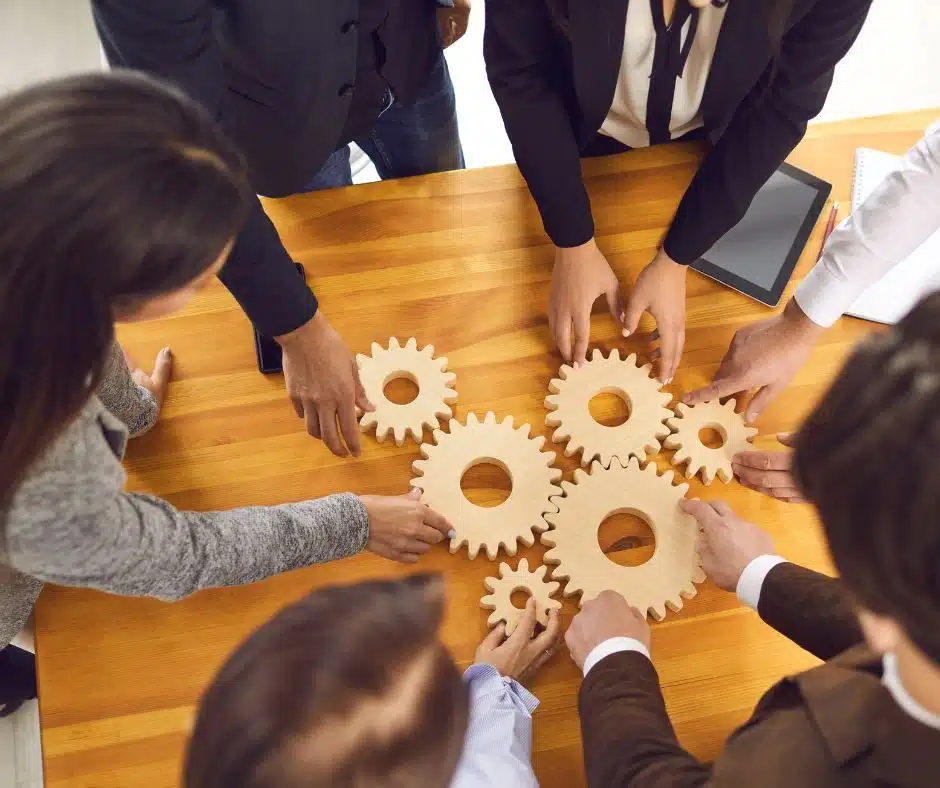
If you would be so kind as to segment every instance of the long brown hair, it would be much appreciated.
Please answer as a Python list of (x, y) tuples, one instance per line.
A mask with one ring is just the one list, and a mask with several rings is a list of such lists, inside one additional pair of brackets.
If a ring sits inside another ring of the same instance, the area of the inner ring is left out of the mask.
[(918, 304), (895, 328), (862, 342), (853, 352), (833, 384), (800, 430), (795, 451), (795, 472), (806, 498), (817, 505), (834, 562), (847, 586), (862, 606), (898, 621), (912, 641), (935, 662), (940, 665), (940, 481), (935, 460), (940, 452), (940, 293), (935, 293)]
[(179, 289), (203, 273), (218, 257), (239, 228), (251, 195), (240, 158), (205, 111), (178, 91), (146, 77), (125, 72), (76, 76), (35, 86), (0, 99), (0, 459), (0, 521), (26, 471), (75, 416), (96, 387), (113, 334), (114, 307)]
[(439, 577), (421, 575), (397, 581), (380, 581), (320, 590), (287, 608), (255, 632), (225, 663), (202, 699), (185, 760), (184, 788), (446, 788), (450, 783), (462, 751), (468, 716), (468, 695), (453, 662), (437, 636), (443, 614), (443, 584)]

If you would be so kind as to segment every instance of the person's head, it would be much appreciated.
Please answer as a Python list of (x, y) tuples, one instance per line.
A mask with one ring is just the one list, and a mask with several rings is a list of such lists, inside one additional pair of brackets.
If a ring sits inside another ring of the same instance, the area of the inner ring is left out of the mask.
[(255, 632), (228, 660), (203, 696), (184, 765), (184, 788), (443, 788), (450, 784), (461, 753), (468, 719), (468, 695), (452, 659), (437, 636), (443, 614), (443, 583), (436, 577), (416, 576), (398, 581), (381, 581), (320, 590), (288, 607)]
[(858, 604), (860, 621), (871, 646), (881, 654), (910, 644), (940, 666), (940, 472), (936, 463), (940, 452), (940, 296), (939, 292), (924, 299), (892, 330), (872, 336), (855, 349), (827, 394), (805, 422), (797, 438), (793, 467), (805, 496), (818, 508), (835, 565)]
[(98, 382), (116, 321), (158, 317), (183, 306), (200, 285), (220, 268), (246, 214), (250, 192), (240, 157), (205, 111), (181, 93), (142, 75), (115, 72), (74, 77), (41, 84), (0, 99), (0, 412), (0, 512), (7, 505), (28, 468), (76, 414)]

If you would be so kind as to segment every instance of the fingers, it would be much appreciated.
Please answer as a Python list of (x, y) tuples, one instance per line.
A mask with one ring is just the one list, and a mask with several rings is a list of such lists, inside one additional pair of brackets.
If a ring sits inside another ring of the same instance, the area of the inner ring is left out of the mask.
[[(747, 470), (766, 471), (784, 471), (789, 474), (791, 468), (792, 456), (790, 452), (758, 451), (740, 452), (731, 458), (733, 465), (741, 467), (742, 473)], [(758, 482), (757, 477), (750, 477), (752, 481)]]
[(317, 411), (312, 402), (305, 404), (301, 404), (298, 415), (305, 419), (306, 428), (309, 435), (317, 439), (321, 439), (321, 432), (320, 419)]
[(562, 632), (559, 613), (558, 609), (553, 609), (549, 611), (546, 627), (532, 642), (533, 650), (540, 652), (552, 652), (561, 641), (562, 637)]
[(682, 402), (688, 406), (720, 399), (737, 394), (748, 389), (746, 382), (735, 376), (722, 379), (715, 379), (711, 384), (692, 391), (682, 397)]
[(759, 493), (787, 503), (807, 503), (801, 491), (794, 487), (764, 487), (745, 482), (741, 482), (745, 487)]
[(776, 437), (778, 441), (783, 445), (791, 448), (794, 447), (797, 437), (795, 433), (779, 433)]
[(437, 544), (444, 540), (447, 536), (447, 532), (442, 532), (441, 530), (422, 524), (418, 531), (418, 538), (424, 543), (432, 545)]
[(156, 357), (155, 363), (151, 377), (155, 386), (159, 389), (163, 389), (168, 385), (172, 371), (173, 363), (173, 357), (171, 349), (167, 346), (160, 350)]
[(721, 517), (709, 503), (696, 499), (682, 499), (679, 506), (682, 510), (696, 519), (700, 526), (704, 528), (713, 527), (721, 522)]
[(572, 359), (571, 326), (571, 316), (567, 313), (562, 313), (553, 324), (553, 333), (556, 344), (564, 361), (571, 363)]
[(618, 284), (606, 293), (606, 299), (609, 310), (616, 323), (623, 328), (624, 312), (624, 305), (621, 290)]
[(710, 502), (709, 502), (712, 508), (719, 516), (724, 517), (732, 515), (733, 511), (729, 505), (724, 500), (715, 500)]
[(589, 307), (574, 316), (574, 335), (575, 339), (572, 355), (572, 361), (575, 366), (581, 365), (586, 363), (586, 356), (590, 339), (591, 323), (591, 312)]
[[(290, 397), (291, 404), (297, 417), (303, 419), (305, 418), (305, 411), (302, 398), (296, 397)], [(310, 426), (308, 422), (307, 427), (308, 433), (315, 437), (319, 437), (319, 428), (317, 425), (317, 435), (310, 431)], [(316, 417), (315, 410), (313, 416)], [(317, 424), (318, 426), (318, 419)]]
[(354, 384), (355, 388), (355, 405), (364, 412), (373, 412), (375, 408), (374, 404), (370, 401), (362, 384), (357, 362), (352, 362)]
[(747, 422), (754, 422), (760, 415), (780, 394), (786, 388), (785, 384), (776, 383), (762, 387), (751, 399), (746, 408), (745, 415)]
[(340, 438), (336, 420), (337, 418), (336, 408), (325, 405), (319, 409), (318, 414), (321, 436), (323, 441), (334, 455), (340, 457), (344, 457), (348, 456), (348, 452)]
[(684, 329), (667, 326), (660, 326), (660, 348), (661, 352), (660, 365), (660, 380), (665, 384), (671, 383), (679, 364), (684, 344)]
[(339, 424), (342, 436), (352, 456), (357, 457), (361, 455), (360, 433), (358, 421), (356, 417), (354, 402), (347, 399), (340, 402), (339, 406), (338, 415)]
[(492, 650), (500, 646), (505, 639), (505, 622), (501, 622), (489, 632), (480, 645), (491, 650)]
[(537, 619), (535, 598), (529, 597), (521, 618), (515, 630), (508, 638), (508, 643), (518, 644), (520, 649), (531, 641), (534, 633)]
[(635, 333), (639, 325), (640, 320), (643, 314), (646, 310), (647, 304), (636, 299), (634, 292), (628, 300), (623, 317), (623, 336), (627, 337)]
[(448, 537), (453, 529), (452, 525), (444, 516), (425, 506), (424, 519), (424, 523), (428, 526), (441, 533), (444, 537)]

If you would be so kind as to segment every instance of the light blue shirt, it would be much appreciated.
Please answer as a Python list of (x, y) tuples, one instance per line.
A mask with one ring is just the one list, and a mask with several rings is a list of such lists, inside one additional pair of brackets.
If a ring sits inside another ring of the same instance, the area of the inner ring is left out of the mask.
[(467, 669), (463, 677), (468, 686), (470, 699), (470, 715), (464, 749), (450, 788), (539, 788), (531, 763), (532, 741), (532, 714), (540, 702), (515, 680), (502, 676), (492, 665), (476, 664)]

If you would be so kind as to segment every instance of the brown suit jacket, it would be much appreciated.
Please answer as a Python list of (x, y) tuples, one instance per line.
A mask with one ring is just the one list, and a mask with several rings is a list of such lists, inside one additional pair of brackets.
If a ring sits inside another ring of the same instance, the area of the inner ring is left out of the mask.
[(701, 763), (680, 746), (669, 721), (655, 669), (646, 657), (632, 651), (611, 655), (595, 666), (585, 680), (579, 697), (586, 768), (589, 788), (685, 788), (693, 785), (714, 788), (850, 788), (894, 786), (901, 788), (937, 788), (940, 784), (940, 732), (926, 727), (902, 712), (881, 682), (881, 661), (867, 649), (840, 582), (792, 564), (780, 564), (769, 573), (762, 589), (759, 612), (764, 621), (827, 663), (819, 667), (781, 681), (765, 694), (750, 719), (731, 736), (719, 758), (710, 766)]

